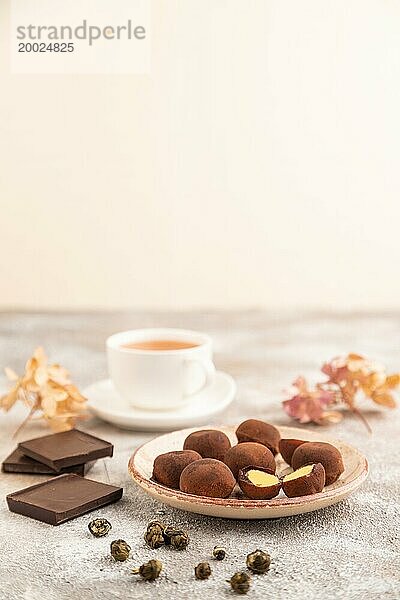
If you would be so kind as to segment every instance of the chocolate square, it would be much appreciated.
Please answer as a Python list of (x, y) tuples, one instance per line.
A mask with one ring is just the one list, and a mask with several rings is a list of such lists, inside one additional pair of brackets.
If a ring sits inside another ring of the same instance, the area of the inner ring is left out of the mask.
[(82, 431), (75, 429), (68, 431), (52, 434), (29, 440), (19, 443), (18, 447), (25, 455), (46, 465), (58, 472), (64, 468), (81, 464), (86, 462), (113, 455), (113, 445), (110, 443)]
[(27, 516), (52, 525), (57, 525), (93, 510), (117, 501), (122, 497), (123, 489), (118, 487), (87, 479), (74, 474), (64, 474), (46, 481), (10, 494), (6, 498), (8, 506), (10, 511)]
[(48, 466), (24, 455), (20, 449), (16, 448), (2, 463), (2, 471), (8, 473), (18, 473), (56, 476), (62, 473), (74, 473), (83, 476), (90, 471), (94, 463), (94, 461), (61, 469), (60, 473), (52, 469)]

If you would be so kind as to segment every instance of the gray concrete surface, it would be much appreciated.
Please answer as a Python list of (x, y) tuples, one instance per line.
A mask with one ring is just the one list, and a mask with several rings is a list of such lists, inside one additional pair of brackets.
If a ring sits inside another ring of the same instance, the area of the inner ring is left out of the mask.
[[(359, 492), (340, 504), (315, 513), (273, 521), (226, 521), (180, 512), (161, 505), (144, 495), (129, 479), (126, 466), (132, 449), (153, 435), (119, 430), (93, 419), (83, 427), (115, 443), (115, 457), (98, 463), (91, 473), (92, 478), (122, 485), (125, 491), (123, 501), (92, 514), (105, 516), (114, 524), (110, 538), (93, 539), (87, 531), (87, 524), (92, 517), (87, 515), (55, 528), (9, 512), (4, 499), (6, 494), (39, 481), (39, 477), (1, 474), (0, 533), (0, 600), (65, 600), (73, 597), (82, 600), (110, 600), (122, 598), (187, 598), (196, 599), (233, 597), (225, 580), (235, 571), (243, 568), (246, 554), (259, 547), (268, 550), (273, 558), (270, 573), (254, 578), (248, 597), (258, 599), (392, 599), (400, 597), (400, 484), (400, 411), (386, 411), (367, 403), (365, 409), (374, 434), (368, 435), (361, 423), (350, 415), (340, 424), (320, 431), (355, 444), (367, 455), (371, 469), (370, 477)], [(122, 329), (150, 326), (170, 326), (200, 329), (214, 336), (217, 367), (233, 374), (238, 384), (238, 397), (222, 419), (232, 424), (247, 416), (257, 416), (278, 424), (292, 424), (281, 409), (282, 390), (300, 373), (315, 379), (320, 363), (339, 353), (353, 350), (384, 361), (390, 370), (400, 369), (400, 314), (270, 314), (259, 312), (203, 313), (38, 314), (0, 313), (0, 365), (20, 369), (36, 345), (43, 344), (51, 358), (68, 367), (77, 383), (82, 386), (107, 375), (103, 340), (111, 333)], [(145, 523), (157, 516), (189, 529), (191, 542), (187, 551), (180, 553), (164, 549), (153, 551), (145, 547), (143, 537)], [(3, 458), (16, 443), (10, 438), (24, 412), (19, 408), (7, 415), (0, 414), (0, 453)], [(213, 576), (207, 581), (195, 581), (192, 568), (200, 561), (208, 559), (213, 546), (218, 543), (227, 547), (227, 559), (220, 563), (212, 562)], [(164, 564), (164, 574), (155, 584), (138, 581), (129, 571), (151, 557), (158, 557)], [(133, 551), (129, 563), (116, 564), (109, 556), (109, 541), (120, 537), (129, 541)], [(17, 438), (22, 439), (45, 433), (39, 424), (30, 424)]]

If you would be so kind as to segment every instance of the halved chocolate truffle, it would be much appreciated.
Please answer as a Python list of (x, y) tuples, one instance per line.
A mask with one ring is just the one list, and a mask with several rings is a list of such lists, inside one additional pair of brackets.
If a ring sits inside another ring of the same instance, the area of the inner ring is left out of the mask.
[(195, 461), (189, 464), (183, 471), (180, 478), (180, 490), (185, 493), (214, 498), (227, 498), (232, 492), (236, 483), (235, 479), (227, 465), (222, 462), (215, 459), (207, 458)]
[(279, 442), (281, 438), (280, 434), (277, 428), (270, 424), (257, 419), (248, 419), (239, 425), (236, 431), (237, 438), (239, 443), (248, 442), (254, 442), (262, 444), (269, 448), (273, 454), (277, 454), (279, 451)]
[(162, 454), (156, 457), (153, 466), (153, 478), (158, 482), (170, 488), (179, 489), (179, 484), (181, 473), (187, 465), (202, 458), (199, 453), (191, 450), (183, 450), (181, 451), (173, 451)]
[(321, 463), (317, 463), (301, 467), (301, 468), (285, 476), (282, 482), (282, 488), (287, 497), (296, 497), (314, 494), (322, 491), (325, 484), (325, 469)]
[(281, 488), (281, 481), (274, 473), (271, 469), (249, 466), (239, 471), (238, 483), (245, 496), (254, 499), (270, 499), (278, 495)]
[(270, 469), (275, 473), (276, 467), (274, 456), (271, 451), (265, 446), (261, 444), (253, 442), (242, 442), (229, 449), (225, 456), (225, 462), (232, 472), (236, 479), (240, 470), (251, 465)]
[(192, 433), (186, 438), (183, 446), (184, 450), (192, 450), (197, 452), (204, 458), (213, 458), (222, 461), (226, 453), (231, 446), (230, 441), (226, 434), (219, 430), (207, 429), (209, 430), (200, 430)]
[(321, 463), (325, 469), (326, 477), (326, 485), (329, 485), (335, 482), (344, 471), (344, 466), (341, 454), (337, 448), (329, 443), (321, 442), (305, 442), (294, 451), (292, 458), (292, 468), (297, 469), (306, 465), (317, 463)]

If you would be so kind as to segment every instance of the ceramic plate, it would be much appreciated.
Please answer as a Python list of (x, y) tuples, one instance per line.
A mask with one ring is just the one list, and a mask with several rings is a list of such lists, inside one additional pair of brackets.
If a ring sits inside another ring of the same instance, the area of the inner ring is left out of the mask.
[(191, 396), (191, 401), (185, 406), (178, 409), (166, 411), (154, 410), (147, 410), (130, 407), (126, 402), (117, 392), (110, 379), (101, 380), (84, 389), (82, 393), (88, 400), (88, 406), (95, 415), (106, 421), (125, 429), (156, 431), (170, 431), (182, 427), (201, 425), (208, 422), (211, 417), (219, 414), (229, 406), (236, 394), (236, 384), (231, 376), (221, 371), (217, 371), (212, 386)]
[[(281, 491), (279, 496), (271, 500), (248, 500), (237, 497), (222, 499), (207, 498), (183, 493), (178, 490), (172, 490), (151, 480), (153, 461), (159, 454), (174, 450), (180, 450), (187, 435), (199, 428), (184, 429), (160, 436), (138, 448), (129, 461), (128, 470), (134, 481), (147, 493), (154, 498), (173, 507), (191, 512), (218, 517), (238, 519), (261, 519), (285, 517), (313, 511), (332, 505), (346, 498), (360, 486), (368, 475), (368, 464), (366, 459), (358, 450), (343, 442), (329, 439), (319, 433), (293, 427), (279, 427), (281, 436), (285, 438), (294, 438), (312, 441), (327, 441), (336, 446), (342, 454), (345, 470), (337, 482), (327, 487), (321, 492), (314, 495), (288, 499)], [(288, 474), (292, 469), (286, 465), (280, 455), (277, 455), (277, 473)], [(235, 427), (216, 427), (227, 434), (233, 444), (236, 443)]]

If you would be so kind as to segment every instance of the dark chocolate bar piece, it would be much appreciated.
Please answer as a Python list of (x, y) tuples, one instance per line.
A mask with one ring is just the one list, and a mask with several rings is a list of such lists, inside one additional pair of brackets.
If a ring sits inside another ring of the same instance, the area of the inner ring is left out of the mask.
[(57, 525), (91, 511), (119, 500), (122, 496), (123, 490), (122, 488), (87, 479), (74, 474), (64, 474), (46, 481), (10, 494), (6, 497), (8, 506), (10, 511), (27, 516), (52, 525)]
[(113, 455), (113, 445), (99, 438), (93, 436), (87, 433), (76, 429), (73, 429), (68, 431), (52, 434), (19, 443), (18, 447), (25, 455), (46, 465), (58, 472), (64, 468), (81, 464), (86, 462)]
[[(16, 448), (2, 463), (2, 472), (13, 473), (34, 474), (55, 476), (61, 474), (46, 465), (24, 455), (20, 449)], [(89, 472), (94, 463), (94, 461), (89, 462), (61, 469), (61, 473), (74, 473), (78, 475), (83, 476)]]

